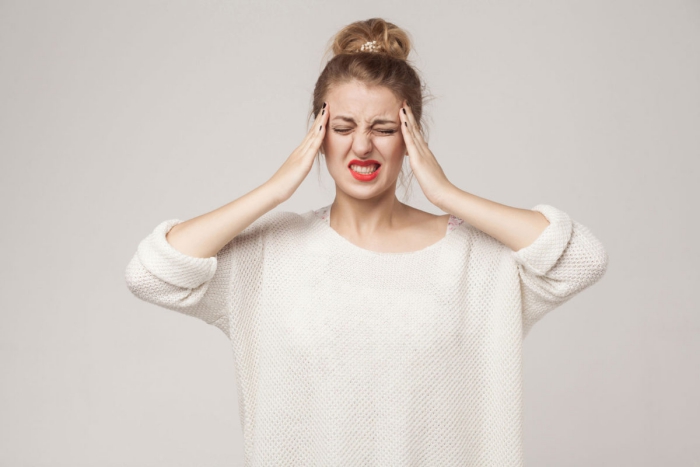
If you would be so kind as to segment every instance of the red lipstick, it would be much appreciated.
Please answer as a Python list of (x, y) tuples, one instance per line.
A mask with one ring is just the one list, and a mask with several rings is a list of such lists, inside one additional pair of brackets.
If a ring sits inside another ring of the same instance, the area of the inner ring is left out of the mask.
[[(375, 160), (362, 160), (352, 159), (348, 165), (348, 169), (354, 178), (360, 181), (370, 181), (376, 178), (381, 168), (381, 164)], [(356, 172), (351, 168), (352, 165), (356, 165), (364, 167), (369, 166), (378, 165), (377, 169), (373, 172), (368, 174), (364, 174)]]

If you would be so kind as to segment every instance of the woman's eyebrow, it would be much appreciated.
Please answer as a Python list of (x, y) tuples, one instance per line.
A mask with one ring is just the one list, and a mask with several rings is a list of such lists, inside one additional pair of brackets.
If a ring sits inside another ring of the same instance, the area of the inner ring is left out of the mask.
[[(380, 118), (375, 118), (371, 123), (372, 125), (379, 124), (389, 123), (390, 124), (395, 124), (397, 123), (393, 120), (386, 119)], [(335, 116), (332, 120), (336, 120), (337, 119), (346, 121), (352, 123), (356, 123), (354, 119), (353, 118), (348, 116), (338, 115), (339, 116)]]

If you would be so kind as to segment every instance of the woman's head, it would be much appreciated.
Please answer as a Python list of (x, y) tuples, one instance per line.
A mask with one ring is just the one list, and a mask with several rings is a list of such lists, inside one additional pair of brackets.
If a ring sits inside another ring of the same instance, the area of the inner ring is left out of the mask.
[[(403, 162), (407, 152), (400, 127), (399, 112), (404, 100), (408, 103), (423, 133), (422, 114), (424, 99), (424, 87), (417, 72), (407, 59), (411, 48), (411, 41), (407, 33), (393, 24), (378, 18), (353, 23), (345, 27), (335, 35), (329, 48), (333, 55), (318, 78), (313, 94), (312, 113), (313, 119), (322, 110), (324, 102), (328, 101), (330, 112), (328, 126), (321, 150), (324, 155), (329, 170), (338, 188), (355, 197), (373, 197), (388, 189), (395, 191), (397, 179), (404, 183)], [(373, 159), (381, 163), (381, 169), (376, 178), (370, 182), (357, 182), (349, 172), (348, 165), (352, 159)], [(379, 124), (378, 119), (388, 121)]]

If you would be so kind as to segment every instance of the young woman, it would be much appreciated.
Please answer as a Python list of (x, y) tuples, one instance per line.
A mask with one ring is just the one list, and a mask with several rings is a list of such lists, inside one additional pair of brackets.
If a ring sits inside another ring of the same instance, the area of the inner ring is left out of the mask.
[[(600, 241), (585, 227), (554, 206), (539, 204), (531, 210), (506, 206), (460, 190), (450, 182), (422, 136), (422, 81), (407, 60), (411, 43), (407, 34), (395, 25), (376, 18), (347, 25), (333, 40), (333, 56), (317, 80), (313, 98), (314, 123), (303, 141), (267, 182), (227, 205), (187, 221), (164, 220), (140, 244), (125, 273), (129, 290), (142, 300), (202, 319), (223, 331), (232, 342), (247, 466), (519, 466), (523, 464), (522, 341), (534, 324), (547, 313), (602, 278), (609, 258)], [(272, 209), (291, 197), (309, 172), (321, 152), (337, 189), (334, 203), (300, 214)], [(426, 198), (448, 214), (437, 216), (411, 207), (396, 198), (396, 189), (405, 156)]]

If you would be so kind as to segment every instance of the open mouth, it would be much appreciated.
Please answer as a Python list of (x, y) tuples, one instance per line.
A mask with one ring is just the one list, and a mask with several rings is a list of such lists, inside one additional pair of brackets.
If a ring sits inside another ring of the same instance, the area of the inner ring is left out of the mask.
[(373, 164), (365, 166), (363, 166), (355, 164), (350, 164), (349, 167), (352, 170), (357, 173), (365, 175), (373, 173), (380, 167), (380, 164)]

